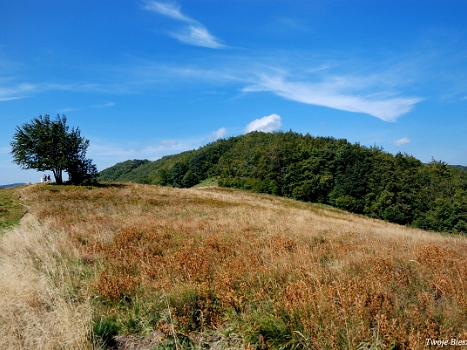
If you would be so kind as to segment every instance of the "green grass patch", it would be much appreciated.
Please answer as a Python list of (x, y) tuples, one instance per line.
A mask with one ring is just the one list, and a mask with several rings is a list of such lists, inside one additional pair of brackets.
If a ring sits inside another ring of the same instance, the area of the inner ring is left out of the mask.
[(20, 196), (19, 187), (15, 187), (13, 188), (6, 188), (0, 189), (0, 231), (10, 227), (18, 224), (22, 216), (27, 212), (27, 208), (21, 204), (20, 200)]
[(94, 335), (100, 339), (102, 346), (107, 347), (112, 347), (116, 345), (114, 338), (121, 331), (121, 327), (116, 320), (115, 317), (110, 317), (106, 318), (102, 318), (94, 322)]
[(201, 182), (198, 184), (194, 186), (194, 188), (205, 187), (218, 186), (218, 182), (216, 177), (213, 177), (206, 179)]

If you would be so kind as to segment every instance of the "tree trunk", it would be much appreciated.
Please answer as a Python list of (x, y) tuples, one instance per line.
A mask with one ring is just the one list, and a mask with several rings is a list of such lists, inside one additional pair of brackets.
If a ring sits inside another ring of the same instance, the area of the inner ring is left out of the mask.
[(54, 169), (53, 171), (56, 183), (56, 184), (60, 185), (63, 184), (62, 177), (62, 171), (59, 169)]

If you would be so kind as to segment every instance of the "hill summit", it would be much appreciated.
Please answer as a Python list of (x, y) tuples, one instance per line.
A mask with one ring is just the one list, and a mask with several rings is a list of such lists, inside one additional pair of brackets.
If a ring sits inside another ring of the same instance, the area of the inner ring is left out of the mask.
[(326, 204), (355, 213), (424, 229), (457, 233), (467, 233), (467, 173), (461, 168), (452, 167), (443, 162), (434, 160), (427, 165), (410, 155), (399, 153), (393, 155), (378, 147), (366, 147), (357, 143), (353, 144), (344, 139), (303, 135), (291, 131), (271, 133), (252, 132), (245, 135), (219, 140), (198, 149), (164, 157), (156, 161), (140, 160), (129, 160), (102, 171), (99, 179), (103, 181), (123, 181), (186, 188), (194, 186), (207, 179), (216, 178), (218, 186), (236, 188), (255, 192), (272, 194), (306, 201)]

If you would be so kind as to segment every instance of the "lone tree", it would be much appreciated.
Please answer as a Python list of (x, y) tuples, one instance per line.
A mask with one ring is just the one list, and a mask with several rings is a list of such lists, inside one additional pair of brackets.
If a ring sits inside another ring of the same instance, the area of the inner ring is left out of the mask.
[(70, 132), (66, 122), (67, 120), (65, 115), (57, 116), (55, 120), (51, 120), (49, 115), (43, 115), (33, 119), (30, 123), (26, 123), (21, 127), (17, 127), (11, 143), (12, 149), (13, 161), (23, 169), (36, 169), (39, 171), (52, 171), (57, 184), (63, 184), (62, 173), (64, 171), (68, 172), (70, 183), (78, 184), (88, 179), (93, 181), (97, 176), (97, 169), (90, 159), (85, 158), (86, 152), (89, 145), (89, 141), (80, 136), (80, 132), (79, 128), (72, 128)]

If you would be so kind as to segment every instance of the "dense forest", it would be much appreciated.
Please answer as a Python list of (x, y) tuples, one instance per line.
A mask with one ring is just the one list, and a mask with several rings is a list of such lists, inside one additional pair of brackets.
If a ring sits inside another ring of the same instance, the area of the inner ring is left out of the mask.
[(455, 233), (467, 233), (467, 172), (465, 167), (454, 167), (440, 161), (433, 160), (427, 165), (412, 156), (400, 153), (393, 155), (378, 147), (367, 147), (331, 137), (315, 137), (291, 132), (270, 133), (255, 132), (214, 142), (195, 150), (164, 157), (156, 161), (140, 160), (128, 160), (100, 172), (100, 181), (128, 181), (184, 188), (191, 187), (209, 178), (217, 178), (219, 186), (236, 188), (288, 197), (303, 201), (322, 203), (353, 212), (401, 224), (432, 230)]

